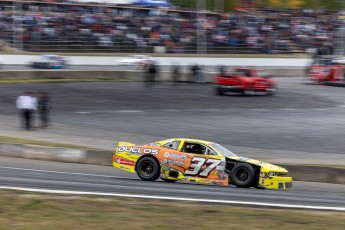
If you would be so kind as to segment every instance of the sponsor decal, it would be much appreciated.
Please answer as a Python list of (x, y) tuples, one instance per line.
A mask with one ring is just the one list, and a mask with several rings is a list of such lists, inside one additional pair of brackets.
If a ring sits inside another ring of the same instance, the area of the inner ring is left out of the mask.
[(128, 152), (136, 154), (140, 154), (140, 153), (156, 155), (160, 152), (159, 151), (158, 149), (144, 148), (142, 150), (142, 147), (137, 147), (129, 146), (131, 147), (125, 146), (120, 146), (122, 147), (118, 147), (117, 151), (120, 152)]
[(182, 161), (172, 160), (168, 160), (168, 163), (171, 164), (178, 166), (183, 166), (186, 164)]
[(124, 165), (133, 166), (135, 165), (134, 161), (128, 160), (123, 158), (117, 157), (116, 159), (116, 163), (119, 164)]
[(176, 154), (178, 153), (173, 153), (165, 152), (164, 155), (164, 157), (179, 159), (184, 160), (186, 159), (186, 155)]
[(178, 166), (183, 166), (186, 164), (182, 161), (174, 160), (163, 159), (163, 163), (166, 164), (172, 164)]
[(127, 170), (131, 170), (129, 167), (121, 165), (120, 168), (121, 169)]

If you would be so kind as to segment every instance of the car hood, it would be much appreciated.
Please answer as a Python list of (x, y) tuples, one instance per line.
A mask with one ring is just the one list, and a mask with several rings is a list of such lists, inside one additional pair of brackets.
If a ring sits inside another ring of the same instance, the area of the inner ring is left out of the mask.
[(237, 156), (235, 157), (228, 157), (228, 159), (234, 160), (240, 162), (247, 163), (258, 166), (262, 167), (272, 172), (277, 172), (286, 173), (288, 172), (285, 168), (272, 164), (257, 160), (244, 157)]

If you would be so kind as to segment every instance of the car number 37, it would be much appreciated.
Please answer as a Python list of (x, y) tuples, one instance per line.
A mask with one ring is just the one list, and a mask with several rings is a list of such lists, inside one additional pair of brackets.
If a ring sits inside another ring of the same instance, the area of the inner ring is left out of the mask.
[[(204, 177), (208, 177), (211, 171), (217, 167), (221, 162), (221, 160), (213, 159), (207, 159), (200, 157), (194, 157), (191, 161), (191, 165), (190, 165), (188, 170), (185, 171), (185, 175), (196, 176)], [(207, 167), (202, 170), (202, 166), (205, 165)]]

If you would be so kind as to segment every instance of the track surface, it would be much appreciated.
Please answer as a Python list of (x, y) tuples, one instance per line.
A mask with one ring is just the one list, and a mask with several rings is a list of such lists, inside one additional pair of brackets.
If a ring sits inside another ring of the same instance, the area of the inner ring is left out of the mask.
[(143, 195), (186, 198), (203, 199), (212, 199), (226, 201), (238, 201), (307, 206), (312, 206), (342, 208), (345, 210), (345, 201), (343, 198), (345, 191), (345, 186), (328, 184), (294, 182), (294, 190), (286, 191), (263, 190), (253, 189), (240, 189), (232, 186), (224, 187), (190, 184), (174, 183), (166, 183), (161, 181), (151, 182), (145, 182), (138, 179), (135, 174), (131, 174), (120, 171), (110, 167), (87, 165), (58, 163), (0, 157), (0, 186), (11, 186), (58, 190), (83, 191), (105, 193), (118, 193), (132, 195)]
[[(191, 137), (215, 141), (225, 145), (232, 145), (268, 149), (306, 152), (311, 154), (316, 153), (329, 153), (343, 155), (345, 147), (344, 139), (345, 129), (345, 96), (343, 88), (302, 84), (302, 78), (279, 78), (278, 82), (279, 90), (277, 96), (244, 96), (232, 95), (222, 97), (214, 96), (212, 85), (187, 84), (176, 86), (169, 84), (163, 84), (148, 88), (144, 88), (142, 83), (63, 83), (41, 84), (0, 84), (0, 114), (8, 117), (18, 113), (13, 105), (16, 98), (24, 90), (46, 90), (52, 95), (53, 105), (53, 121), (56, 123), (99, 130), (98, 139), (111, 139), (112, 137), (102, 135), (100, 131), (109, 132), (121, 132), (129, 134), (138, 134), (156, 137), (168, 138), (173, 137)], [(128, 141), (136, 143), (137, 140), (128, 138)], [(344, 160), (338, 164), (345, 164)]]

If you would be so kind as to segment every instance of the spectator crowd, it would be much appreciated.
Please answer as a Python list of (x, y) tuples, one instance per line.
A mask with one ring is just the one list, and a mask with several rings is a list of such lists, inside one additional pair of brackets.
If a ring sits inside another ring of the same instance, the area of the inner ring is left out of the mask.
[(338, 30), (342, 23), (338, 18), (339, 14), (308, 10), (254, 9), (222, 14), (209, 12), (204, 16), (192, 11), (183, 11), (164, 9), (146, 9), (97, 5), (92, 7), (85, 4), (24, 3), (19, 6), (15, 4), (11, 5), (8, 0), (0, 3), (0, 39), (10, 42), (22, 42), (24, 49), (35, 51), (45, 51), (42, 47), (58, 48), (70, 50), (76, 50), (80, 49), (92, 51), (102, 50), (134, 52), (154, 52), (153, 47), (164, 47), (168, 53), (192, 53), (197, 52), (197, 47), (206, 47), (209, 53), (291, 53), (304, 52), (307, 48), (321, 47), (326, 54), (332, 54)]

